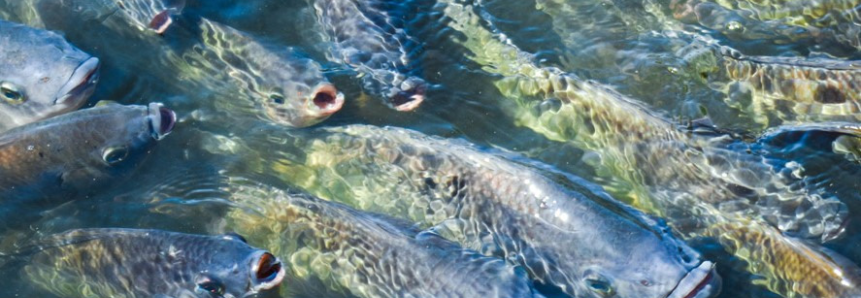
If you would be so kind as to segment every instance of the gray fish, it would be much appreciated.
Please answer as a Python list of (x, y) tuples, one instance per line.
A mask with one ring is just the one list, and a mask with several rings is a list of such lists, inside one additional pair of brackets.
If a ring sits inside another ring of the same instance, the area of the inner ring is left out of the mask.
[(37, 29), (18, 24), (0, 20), (0, 61), (4, 61), (0, 72), (0, 131), (65, 113), (81, 107), (92, 94), (99, 76), (99, 59), (91, 56), (70, 44), (60, 35), (54, 32)]
[(359, 73), (366, 91), (375, 96), (382, 97), (386, 105), (398, 111), (410, 111), (418, 108), (424, 99), (427, 86), (426, 82), (420, 78), (404, 74), (409, 67), (409, 60), (404, 45), (408, 40), (404, 29), (396, 26), (403, 21), (396, 19), (386, 10), (387, 6), (404, 5), (408, 2), (401, 3), (373, 0), (313, 0), (312, 3), (317, 13), (318, 22), (330, 44), (330, 50), (327, 56), (331, 61), (349, 66)]
[(819, 1), (812, 0), (746, 1), (672, 0), (669, 5), (674, 18), (689, 23), (696, 24), (719, 31), (732, 37), (750, 39), (760, 39), (769, 35), (786, 38), (792, 41), (802, 39), (813, 39), (817, 43), (832, 41), (858, 49), (861, 45), (861, 28), (858, 24), (861, 18), (858, 13), (858, 6), (861, 2), (856, 0), (841, 0)]
[[(30, 282), (60, 297), (122, 297), (126, 298), (161, 297), (183, 298), (200, 297), (247, 297), (279, 286), (286, 272), (280, 260), (268, 252), (248, 245), (241, 237), (233, 235), (216, 236), (194, 235), (156, 230), (116, 229), (78, 229), (46, 237), (38, 241), (36, 246), (24, 249), (23, 255), (27, 260), (23, 271)], [(28, 250), (34, 251), (30, 256)]]
[(248, 237), (252, 243), (259, 243), (271, 249), (274, 254), (290, 261), (290, 270), (299, 278), (316, 277), (332, 288), (347, 292), (359, 297), (542, 297), (533, 291), (530, 280), (523, 269), (509, 265), (503, 260), (484, 256), (474, 251), (467, 250), (432, 233), (421, 233), (403, 222), (380, 215), (358, 211), (341, 204), (323, 200), (303, 194), (292, 194), (262, 185), (231, 186), (232, 199), (241, 209), (236, 209), (228, 214), (229, 227)]
[[(575, 178), (548, 176), (539, 171), (456, 142), (430, 137), (405, 129), (353, 125), (340, 128), (321, 129), (293, 138), (267, 130), (265, 139), (281, 150), (263, 149), (262, 160), (268, 160), (270, 168), (257, 171), (279, 173), (283, 179), (316, 195), (347, 204), (358, 209), (382, 213), (419, 223), (467, 248), (478, 250), (486, 255), (498, 256), (525, 268), (536, 281), (560, 287), (565, 293), (578, 297), (593, 295), (621, 297), (709, 297), (719, 291), (719, 278), (713, 270), (712, 262), (701, 260), (698, 253), (674, 237), (666, 226), (639, 212), (619, 204), (600, 188)], [(294, 146), (295, 150), (281, 151)]]
[(55, 19), (58, 15), (52, 14), (70, 10), (79, 16), (76, 20), (84, 19), (97, 21), (114, 30), (123, 30), (127, 32), (151, 32), (155, 35), (164, 33), (174, 21), (175, 16), (181, 13), (185, 5), (185, 0), (126, 0), (122, 1), (110, 0), (24, 0), (20, 1), (9, 1), (3, 5), (15, 17), (21, 22), (40, 27), (55, 27), (58, 22), (74, 22), (74, 20), (66, 19)]
[[(313, 60), (303, 57), (287, 46), (277, 49), (275, 45), (267, 44), (250, 35), (225, 25), (205, 19), (198, 19), (192, 38), (200, 38), (200, 43), (171, 49), (168, 53), (167, 64), (182, 73), (181, 84), (190, 92), (202, 88), (213, 90), (217, 95), (216, 103), (224, 110), (232, 111), (246, 110), (250, 113), (259, 113), (261, 117), (279, 124), (296, 127), (305, 127), (319, 123), (342, 108), (345, 98), (322, 74), (321, 66)], [(172, 32), (167, 32), (166, 37), (173, 38), (182, 36), (172, 36)]]
[[(502, 77), (495, 86), (513, 104), (505, 105), (518, 122), (550, 139), (570, 144), (587, 152), (588, 163), (596, 167), (595, 171), (611, 180), (604, 185), (637, 208), (666, 218), (681, 235), (689, 239), (705, 236), (719, 237), (726, 251), (752, 264), (746, 269), (762, 278), (769, 289), (787, 297), (856, 297), (861, 295), (856, 285), (861, 283), (861, 269), (851, 262), (835, 261), (821, 247), (783, 235), (773, 227), (799, 235), (824, 241), (842, 234), (847, 218), (847, 206), (833, 197), (826, 197), (791, 188), (760, 161), (750, 156), (713, 145), (721, 139), (701, 138), (681, 131), (673, 124), (650, 111), (640, 103), (596, 82), (583, 79), (555, 68), (538, 66), (530, 55), (521, 51), (509, 41), (475, 24), (476, 15), (470, 6), (447, 2), (444, 13), (452, 19), (450, 26), (468, 36), (460, 42), (473, 53), (485, 70)], [(552, 109), (540, 109), (542, 101), (535, 98), (557, 101), (559, 106)], [(758, 251), (775, 251), (778, 256)], [(755, 197), (752, 201), (739, 193)]]
[(156, 142), (171, 132), (176, 120), (174, 113), (160, 104), (153, 103), (148, 106), (130, 106), (112, 105), (82, 110), (16, 128), (0, 135), (0, 201), (7, 206), (31, 205), (29, 206), (56, 205), (82, 195), (86, 195), (107, 184), (127, 175), (139, 165), (150, 152)]

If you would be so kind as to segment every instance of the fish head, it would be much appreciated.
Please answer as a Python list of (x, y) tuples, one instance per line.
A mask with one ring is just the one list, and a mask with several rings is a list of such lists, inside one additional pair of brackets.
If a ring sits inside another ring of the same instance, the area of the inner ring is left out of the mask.
[(393, 85), (388, 91), (388, 98), (387, 105), (397, 111), (405, 112), (414, 110), (418, 108), (424, 100), (427, 87), (427, 83), (422, 79), (415, 77), (409, 77), (399, 81), (399, 84)]
[(76, 152), (80, 159), (74, 166), (68, 168), (62, 175), (61, 180), (65, 188), (87, 189), (95, 183), (117, 177), (126, 176), (139, 166), (149, 154), (153, 146), (172, 131), (176, 122), (176, 116), (174, 112), (158, 103), (152, 103), (147, 106), (131, 106), (111, 105), (84, 110), (89, 113), (73, 122), (67, 132), (72, 139), (67, 145), (70, 152)]
[(607, 248), (593, 257), (578, 275), (579, 281), (574, 281), (575, 293), (585, 293), (584, 297), (606, 298), (610, 297), (665, 298), (706, 298), (715, 296), (720, 292), (721, 280), (715, 271), (713, 262), (700, 260), (698, 253), (680, 241), (673, 238), (643, 237), (632, 237), (635, 245), (628, 245), (629, 251)]
[(2, 22), (0, 26), (0, 45), (0, 59), (5, 65), (0, 71), (0, 123), (10, 128), (68, 112), (83, 106), (92, 93), (99, 78), (99, 59), (88, 54), (71, 45), (61, 36), (54, 32), (35, 29), (16, 24)]
[[(345, 103), (344, 95), (337, 90), (334, 85), (326, 81), (318, 65), (311, 60), (294, 58), (289, 63), (285, 60), (280, 61), (283, 66), (279, 68), (274, 61), (263, 71), (264, 81), (260, 84), (265, 91), (260, 92), (260, 101), (266, 116), (274, 122), (294, 127), (306, 127), (319, 123), (341, 109)], [(283, 73), (284, 70), (293, 70), (288, 73)]]
[(273, 289), (279, 286), (286, 275), (286, 271), (281, 261), (269, 252), (249, 246), (241, 236), (235, 235), (224, 235), (221, 244), (211, 248), (214, 253), (210, 257), (209, 268), (199, 274), (195, 279), (196, 287), (195, 292), (201, 297), (250, 297), (262, 292)]

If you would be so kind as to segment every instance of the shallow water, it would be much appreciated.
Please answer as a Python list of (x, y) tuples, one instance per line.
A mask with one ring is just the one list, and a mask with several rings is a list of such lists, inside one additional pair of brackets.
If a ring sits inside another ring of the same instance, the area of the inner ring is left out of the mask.
[[(143, 63), (163, 49), (146, 45), (147, 38), (119, 35), (102, 27), (102, 23), (91, 22), (63, 32), (72, 43), (102, 60), (102, 78), (88, 106), (105, 99), (127, 105), (160, 102), (175, 110), (180, 119), (173, 133), (158, 144), (143, 167), (131, 177), (95, 197), (81, 199), (50, 210), (27, 230), (9, 232), (23, 238), (81, 227), (135, 227), (208, 234), (225, 231), (220, 219), (230, 204), (223, 188), (226, 177), (257, 177), (277, 185), (277, 179), (244, 161), (263, 152), (278, 152), (277, 142), (257, 143), (245, 138), (253, 129), (274, 125), (252, 116), (231, 113), (230, 105), (213, 105), (219, 93), (163, 82), (178, 70), (161, 69), (159, 74)], [(495, 79), (466, 57), (467, 51), (454, 41), (460, 34), (448, 28), (432, 0), (412, 0), (403, 2), (411, 9), (403, 14), (407, 33), (419, 43), (406, 45), (416, 67), (413, 71), (430, 83), (424, 103), (416, 112), (396, 112), (362, 91), (361, 82), (353, 71), (326, 62), (320, 33), (314, 30), (314, 11), (305, 0), (188, 0), (183, 13), (218, 21), (279, 46), (294, 47), (323, 66), (326, 77), (345, 95), (346, 103), (341, 110), (317, 126), (336, 126), (357, 123), (411, 128), (430, 135), (462, 139), (484, 147), (494, 147), (520, 153), (589, 180), (602, 182), (583, 158), (583, 152), (569, 144), (552, 141), (525, 127), (519, 127), (505, 109), (506, 101), (492, 83)], [(535, 7), (550, 0), (478, 0), (495, 30), (503, 33), (525, 51), (536, 53), (544, 65), (555, 66), (616, 88), (619, 92), (641, 101), (661, 115), (684, 123), (707, 116), (719, 127), (753, 137), (764, 129), (760, 123), (724, 104), (725, 95), (688, 76), (682, 60), (670, 54), (676, 45), (654, 32), (667, 28), (647, 22), (637, 23), (637, 1), (583, 0), (580, 12), (561, 29), (546, 12)], [(761, 145), (778, 157), (795, 159), (804, 166), (814, 186), (836, 194), (849, 208), (853, 219), (844, 237), (825, 245), (861, 265), (861, 220), (856, 219), (861, 209), (861, 182), (856, 178), (861, 172), (861, 163), (816, 146), (832, 143), (830, 139), (787, 137), (783, 144), (777, 141)], [(704, 238), (689, 242), (717, 265), (725, 285), (719, 297), (781, 297), (764, 287), (759, 278), (744, 271), (744, 261), (726, 253), (714, 239)], [(829, 55), (845, 60), (861, 56), (842, 48), (827, 53), (807, 39), (787, 44), (734, 39), (712, 30), (700, 29), (703, 33), (748, 55), (790, 56)], [(5, 297), (52, 297), (15, 278), (1, 281)], [(328, 290), (308, 285), (296, 297), (317, 297)], [(16, 236), (9, 236), (0, 244), (8, 246)], [(548, 297), (564, 297), (549, 288)], [(19, 276), (8, 267), (5, 276)], [(0, 11), (9, 6), (0, 0)]]

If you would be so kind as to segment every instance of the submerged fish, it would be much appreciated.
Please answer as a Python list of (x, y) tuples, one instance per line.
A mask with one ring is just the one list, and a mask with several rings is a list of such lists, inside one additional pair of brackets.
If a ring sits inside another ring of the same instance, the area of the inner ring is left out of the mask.
[(818, 43), (829, 40), (858, 49), (861, 45), (861, 28), (858, 24), (861, 19), (858, 13), (858, 6), (861, 2), (856, 0), (841, 0), (819, 1), (814, 0), (770, 1), (747, 0), (739, 1), (683, 0), (672, 0), (669, 6), (675, 18), (688, 23), (698, 24), (711, 29), (717, 30), (730, 36), (751, 39), (758, 39), (769, 35), (796, 40), (804, 38), (814, 39)]
[[(50, 28), (60, 26), (64, 27), (71, 26), (77, 20), (90, 20), (102, 23), (103, 26), (129, 33), (134, 32), (138, 33), (148, 31), (158, 35), (164, 33), (174, 21), (175, 16), (181, 13), (185, 5), (185, 0), (126, 0), (122, 1), (110, 0), (21, 0), (19, 1), (9, 1), (3, 6), (22, 22), (36, 26)], [(77, 14), (77, 18), (56, 19), (66, 12)]]
[(861, 120), (861, 67), (855, 63), (840, 60), (757, 56), (746, 56), (733, 49), (716, 45), (695, 37), (702, 45), (692, 45), (681, 51), (694, 74), (691, 78), (702, 80), (712, 88), (727, 95), (727, 103), (751, 116), (758, 122), (767, 124), (798, 121), (815, 121), (832, 120), (855, 121)]
[[(156, 143), (172, 130), (176, 120), (174, 113), (160, 104), (153, 103), (148, 106), (129, 106), (113, 105), (82, 110), (16, 128), (0, 135), (0, 202), (12, 210), (17, 210), (11, 206), (54, 206), (81, 196), (91, 194), (100, 187), (127, 175), (140, 165)], [(3, 223), (11, 223), (7, 215)]]
[(214, 236), (194, 235), (156, 230), (116, 229), (78, 229), (46, 237), (37, 241), (35, 246), (26, 248), (22, 254), (27, 260), (23, 272), (32, 284), (61, 297), (177, 297), (244, 297), (277, 287), (283, 279), (285, 272), (280, 260), (268, 252), (248, 245), (242, 238), (234, 235)]
[[(555, 68), (537, 66), (529, 55), (477, 24), (477, 16), (470, 6), (449, 3), (442, 9), (451, 20), (450, 26), (467, 36), (460, 43), (474, 54), (473, 60), (481, 63), (484, 70), (502, 77), (496, 84), (500, 92), (515, 104), (507, 106), (518, 122), (550, 139), (571, 144), (587, 152), (588, 162), (596, 167), (597, 172), (611, 179), (606, 185), (620, 196), (625, 196), (638, 208), (665, 217), (684, 237), (693, 238), (705, 235), (710, 227), (725, 225), (740, 227), (739, 222), (751, 222), (757, 229), (748, 228), (768, 239), (757, 243), (740, 243), (742, 248), (767, 250), (807, 245), (775, 232), (756, 232), (778, 226), (783, 232), (816, 239), (827, 240), (842, 234), (847, 217), (847, 207), (837, 199), (791, 188), (756, 156), (713, 146), (716, 140), (682, 132), (675, 125), (652, 113), (639, 103), (596, 82), (584, 80)], [(760, 275), (770, 284), (787, 284), (791, 287), (768, 287), (782, 295), (790, 297), (815, 297), (819, 292), (797, 290), (813, 288), (819, 282), (804, 278), (799, 268), (761, 254), (743, 255), (744, 251), (725, 246), (731, 253), (763, 266), (747, 268), (752, 272)], [(857, 268), (850, 263), (833, 266), (816, 261), (816, 249), (806, 249), (799, 262), (824, 271), (839, 270), (847, 274), (839, 279), (823, 276), (834, 287), (827, 297), (855, 297), (861, 292), (854, 282), (844, 284), (844, 280), (860, 280)], [(543, 109), (542, 101), (551, 101), (558, 104)]]
[(99, 76), (99, 60), (73, 46), (57, 33), (0, 20), (0, 59), (4, 66), (0, 71), (0, 132), (19, 126), (68, 112), (81, 107), (92, 94)]
[[(215, 100), (226, 110), (248, 109), (256, 111), (262, 111), (261, 116), (277, 123), (297, 127), (309, 126), (321, 122), (342, 108), (345, 98), (322, 74), (321, 66), (313, 60), (303, 57), (289, 48), (276, 49), (274, 45), (266, 44), (250, 35), (228, 26), (205, 19), (198, 19), (194, 25), (191, 39), (199, 38), (201, 42), (182, 47), (175, 47), (169, 54), (167, 63), (182, 74), (183, 84), (188, 84), (184, 90), (192, 91), (196, 88), (212, 89), (219, 98)], [(166, 38), (186, 38), (179, 34), (173, 36), (173, 32), (167, 32)]]
[(484, 256), (474, 251), (467, 250), (432, 233), (421, 232), (400, 221), (380, 215), (358, 211), (341, 204), (322, 200), (303, 194), (290, 194), (270, 187), (242, 185), (231, 187), (232, 199), (241, 209), (236, 209), (228, 214), (228, 226), (247, 236), (254, 243), (260, 243), (272, 249), (273, 253), (290, 261), (290, 270), (300, 278), (316, 277), (331, 287), (363, 297), (542, 297), (533, 292), (530, 281), (523, 269), (506, 264), (503, 260)]
[(426, 82), (420, 78), (406, 74), (410, 67), (408, 54), (405, 45), (409, 40), (403, 28), (398, 25), (404, 22), (393, 17), (392, 11), (387, 11), (388, 6), (406, 5), (407, 2), (399, 3), (376, 0), (313, 0), (312, 3), (317, 13), (318, 22), (330, 42), (330, 51), (327, 56), (331, 61), (350, 66), (360, 74), (365, 90), (375, 96), (383, 97), (386, 105), (398, 111), (410, 111), (416, 109), (423, 102), (427, 86)]
[[(382, 213), (419, 223), (467, 248), (478, 250), (486, 255), (498, 256), (525, 268), (535, 280), (561, 288), (565, 293), (578, 297), (592, 295), (613, 295), (617, 297), (708, 297), (719, 292), (719, 278), (713, 270), (713, 263), (699, 259), (699, 254), (674, 237), (666, 226), (639, 212), (617, 203), (599, 188), (578, 179), (561, 177), (549, 178), (539, 171), (456, 142), (430, 137), (405, 129), (353, 125), (341, 128), (320, 129), (292, 139), (271, 131), (264, 132), (267, 141), (278, 145), (279, 150), (265, 150), (263, 160), (273, 161), (271, 168), (262, 171), (279, 173), (283, 179), (316, 195), (345, 203), (358, 209)], [(279, 151), (296, 146), (296, 150)]]

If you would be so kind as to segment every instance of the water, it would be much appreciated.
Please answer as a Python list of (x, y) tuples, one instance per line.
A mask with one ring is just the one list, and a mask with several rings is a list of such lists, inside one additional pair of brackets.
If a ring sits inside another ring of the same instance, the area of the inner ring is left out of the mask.
[[(151, 44), (163, 42), (159, 37), (132, 30), (118, 31), (105, 28), (109, 21), (77, 22), (59, 12), (49, 28), (64, 31), (66, 38), (83, 50), (102, 59), (102, 78), (90, 102), (90, 106), (103, 99), (126, 104), (161, 102), (177, 112), (180, 120), (172, 134), (157, 145), (146, 163), (136, 174), (95, 197), (80, 199), (51, 210), (26, 230), (11, 232), (19, 238), (59, 232), (76, 227), (121, 227), (148, 228), (207, 234), (225, 231), (220, 219), (230, 205), (223, 187), (227, 176), (266, 177), (266, 173), (246, 162), (250, 157), (273, 158), (259, 152), (277, 152), (277, 145), (249, 143), (245, 137), (256, 128), (273, 125), (256, 116), (232, 111), (249, 109), (241, 104), (219, 104), (226, 94), (213, 84), (210, 90), (171, 79), (173, 75), (185, 75), (178, 70), (149, 66), (146, 61), (157, 60), (167, 49)], [(726, 95), (699, 78), (687, 61), (675, 55), (687, 42), (665, 38), (665, 30), (691, 29), (748, 55), (824, 57), (838, 59), (854, 59), (860, 56), (845, 46), (823, 47), (806, 38), (791, 42), (774, 42), (745, 39), (712, 29), (656, 18), (645, 10), (658, 10), (669, 16), (668, 1), (566, 1), (577, 10), (552, 10), (564, 1), (541, 0), (478, 0), (486, 25), (510, 38), (520, 49), (536, 54), (543, 65), (556, 67), (616, 88), (620, 93), (644, 102), (659, 115), (685, 123), (706, 116), (720, 128), (754, 137), (770, 126), (791, 122), (772, 117), (764, 124), (762, 116), (752, 115), (726, 106)], [(602, 179), (588, 163), (588, 154), (568, 143), (551, 141), (531, 129), (517, 125), (505, 106), (510, 104), (492, 84), (498, 78), (484, 71), (466, 56), (471, 55), (457, 41), (461, 34), (449, 28), (433, 0), (410, 0), (401, 5), (411, 8), (403, 14), (406, 33), (416, 42), (406, 44), (414, 74), (430, 83), (424, 104), (415, 112), (403, 113), (388, 108), (379, 100), (364, 92), (355, 72), (326, 61), (324, 40), (316, 29), (313, 8), (304, 0), (187, 1), (183, 14), (220, 22), (252, 35), (271, 45), (297, 48), (303, 55), (321, 63), (326, 77), (347, 98), (343, 108), (318, 126), (337, 126), (357, 123), (411, 128), (430, 135), (466, 140), (478, 145), (514, 151), (549, 163), (562, 170), (600, 183)], [(833, 142), (829, 139), (787, 137), (785, 143), (761, 145), (777, 156), (802, 162), (813, 187), (836, 193), (848, 207), (853, 218), (860, 210), (858, 174), (861, 164), (820, 146)], [(720, 297), (781, 297), (769, 291), (759, 277), (746, 273), (744, 261), (725, 252), (713, 238), (701, 238), (689, 242), (710, 260), (715, 260), (725, 283)], [(844, 237), (824, 245), (861, 264), (858, 220), (852, 220)], [(2, 281), (5, 297), (51, 296), (14, 279)], [(309, 285), (297, 297), (318, 295), (329, 290)], [(0, 10), (8, 10), (13, 2), (0, 1)], [(2, 243), (7, 246), (17, 238), (9, 236)], [(18, 276), (11, 269), (6, 276)]]

